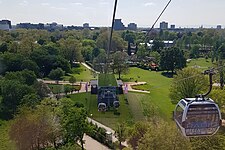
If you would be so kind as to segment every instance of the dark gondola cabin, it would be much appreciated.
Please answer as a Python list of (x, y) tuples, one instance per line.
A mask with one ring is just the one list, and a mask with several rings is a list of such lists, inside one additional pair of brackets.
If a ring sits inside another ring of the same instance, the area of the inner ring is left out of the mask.
[(221, 124), (221, 114), (218, 106), (212, 99), (208, 98), (202, 99), (204, 98), (187, 98), (180, 100), (178, 104), (176, 106), (174, 113), (174, 119), (178, 127), (184, 136), (188, 137), (205, 136), (209, 136), (215, 134), (218, 130)]

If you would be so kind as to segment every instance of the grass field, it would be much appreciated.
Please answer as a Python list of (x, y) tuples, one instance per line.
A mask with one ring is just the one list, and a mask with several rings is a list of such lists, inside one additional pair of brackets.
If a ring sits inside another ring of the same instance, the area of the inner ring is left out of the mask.
[[(99, 112), (97, 106), (97, 99), (96, 95), (92, 95), (89, 93), (80, 93), (78, 94), (70, 95), (71, 99), (76, 102), (82, 103), (86, 108), (88, 112), (89, 117), (90, 116), (94, 119), (110, 127), (115, 129), (115, 127), (118, 122), (122, 122), (133, 123), (133, 118), (131, 112), (130, 105), (126, 103), (124, 96), (125, 95), (120, 95), (119, 98), (120, 102), (120, 106), (116, 113), (114, 115), (114, 110), (112, 110), (112, 109), (106, 112)], [(91, 115), (92, 113), (92, 116)]]
[(94, 76), (92, 72), (81, 64), (79, 68), (73, 68), (72, 71), (73, 69), (73, 74), (69, 74), (69, 75), (63, 77), (64, 80), (68, 81), (70, 77), (70, 76), (74, 76), (75, 77), (77, 82), (84, 81), (84, 82), (88, 82), (92, 79), (96, 79), (97, 76)]
[(113, 86), (117, 86), (117, 84), (114, 74), (100, 74), (98, 78), (98, 82), (99, 86), (110, 86), (108, 85)]
[(214, 66), (214, 65), (211, 61), (211, 59), (206, 60), (205, 58), (200, 58), (196, 59), (193, 59), (188, 63), (187, 64), (188, 67), (194, 67), (199, 68), (205, 70), (209, 68), (210, 67)]
[(159, 114), (160, 116), (166, 120), (170, 120), (172, 116), (172, 112), (175, 106), (170, 101), (169, 94), (169, 90), (172, 79), (164, 76), (161, 73), (163, 72), (159, 72), (144, 70), (139, 68), (133, 67), (131, 67), (129, 72), (127, 75), (123, 75), (122, 77), (123, 81), (144, 81), (148, 83), (145, 85), (136, 86), (133, 88), (150, 91), (150, 94), (138, 94), (137, 98), (140, 99), (145, 99), (144, 101), (146, 104), (153, 105), (158, 108)]

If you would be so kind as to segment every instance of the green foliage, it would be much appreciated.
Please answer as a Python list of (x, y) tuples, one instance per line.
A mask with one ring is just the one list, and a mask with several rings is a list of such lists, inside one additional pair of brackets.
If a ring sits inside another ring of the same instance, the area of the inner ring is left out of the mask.
[(16, 150), (16, 146), (14, 142), (10, 140), (9, 133), (8, 135), (12, 121), (4, 121), (0, 120), (0, 134), (1, 132), (0, 141), (0, 149), (3, 150)]
[(60, 80), (65, 74), (65, 72), (60, 68), (56, 68), (58, 69), (53, 69), (49, 74), (49, 78), (53, 80)]
[(48, 97), (51, 92), (50, 87), (49, 89), (48, 85), (41, 81), (37, 81), (39, 82), (35, 82), (33, 86), (36, 92), (39, 96), (41, 99), (47, 97)]
[[(73, 102), (68, 99), (68, 100), (65, 99), (62, 108), (63, 106), (62, 113), (63, 113), (62, 116), (61, 124), (64, 132), (64, 140), (67, 144), (67, 142), (72, 143), (75, 141), (79, 141), (81, 144), (83, 150), (83, 143), (84, 145), (83, 137), (85, 132), (88, 131), (88, 124), (86, 119), (87, 115), (87, 114), (85, 110), (86, 109), (73, 107)], [(65, 104), (67, 105), (64, 105)]]
[(191, 149), (191, 145), (189, 141), (179, 133), (174, 124), (173, 125), (169, 123), (162, 121), (158, 121), (157, 123), (151, 122), (147, 125), (147, 131), (146, 129), (144, 130), (145, 132), (142, 137), (138, 140), (138, 148), (139, 150), (143, 150), (147, 149), (152, 150), (158, 149), (171, 150), (171, 149), (178, 150), (182, 149), (183, 150), (187, 150)]
[(190, 139), (192, 148), (192, 150), (198, 150), (202, 149), (209, 150), (221, 150), (225, 148), (224, 146), (225, 144), (225, 139), (224, 135), (223, 135), (218, 134), (213, 136), (207, 137), (202, 137), (192, 138)]
[(6, 72), (5, 79), (10, 80), (14, 80), (18, 81), (22, 84), (33, 85), (36, 80), (36, 76), (33, 71), (25, 70), (21, 71), (13, 72)]
[(3, 116), (0, 116), (6, 118), (4, 119), (12, 118), (12, 117), (16, 112), (18, 108), (18, 107), (21, 103), (21, 101), (25, 95), (35, 93), (33, 88), (27, 85), (22, 84), (17, 81), (11, 80), (3, 80), (1, 83), (1, 89), (2, 99), (1, 108), (2, 106), (1, 115)]
[[(125, 47), (126, 43), (124, 41), (120, 36), (119, 34), (115, 33), (114, 32), (112, 39), (112, 48), (111, 50), (115, 52), (118, 51), (122, 51)], [(96, 41), (97, 47), (105, 50), (108, 50), (108, 46), (109, 40), (108, 35), (109, 37), (109, 32), (105, 31), (106, 32), (100, 33), (100, 34)]]
[(113, 54), (113, 60), (112, 58), (113, 64), (111, 66), (112, 70), (113, 68), (113, 73), (117, 73), (119, 75), (119, 79), (120, 79), (120, 75), (123, 73), (127, 73), (129, 69), (128, 65), (126, 63), (127, 58), (128, 60), (128, 55), (124, 52), (117, 52)]
[(170, 71), (174, 72), (176, 68), (177, 69), (181, 69), (185, 67), (186, 67), (186, 59), (185, 59), (183, 51), (182, 51), (179, 49), (175, 47), (171, 47), (173, 48), (165, 49), (161, 52), (160, 66), (162, 70)]
[(126, 128), (125, 123), (121, 123), (117, 124), (115, 132), (115, 136), (116, 136), (118, 140), (120, 145), (120, 149), (122, 149), (122, 141), (123, 143), (126, 139)]
[(34, 72), (36, 75), (37, 77), (39, 73), (39, 67), (38, 66), (34, 61), (30, 60), (24, 60), (21, 65), (21, 69), (24, 70), (25, 69), (29, 70), (34, 71)]
[(220, 109), (222, 117), (223, 119), (225, 115), (225, 94), (224, 90), (222, 90), (218, 88), (214, 88), (211, 92), (209, 96), (209, 97), (215, 101), (218, 105)]
[(2, 54), (0, 54), (0, 59), (3, 66), (5, 66), (6, 70), (5, 68), (4, 71), (20, 71), (21, 69), (21, 65), (24, 60), (24, 57), (22, 55), (18, 54), (8, 53), (9, 52)]
[(199, 55), (200, 52), (199, 51), (200, 46), (198, 45), (194, 45), (191, 49), (190, 56), (188, 57), (193, 58), (199, 58), (200, 53)]
[[(16, 116), (16, 117), (11, 127), (10, 132), (10, 138), (16, 143), (17, 147), (17, 149), (22, 149), (20, 150), (27, 149), (40, 149), (40, 147), (44, 148), (48, 146), (44, 143), (50, 143), (54, 144), (55, 147), (56, 145), (56, 140), (61, 136), (60, 131), (60, 127), (59, 122), (55, 119), (54, 112), (55, 114), (54, 107), (58, 105), (54, 101), (50, 102), (52, 100), (46, 100), (40, 105), (36, 107), (38, 108), (34, 110), (24, 107), (20, 109), (20, 114)], [(45, 105), (48, 104), (51, 103), (51, 105)]]
[(73, 76), (72, 75), (69, 79), (69, 82), (73, 84), (76, 83), (76, 78)]
[(185, 98), (189, 98), (194, 97), (198, 94), (202, 94), (206, 92), (207, 90), (208, 81), (206, 77), (197, 69), (191, 68), (186, 68), (181, 71), (178, 71), (176, 76), (174, 78), (170, 88), (170, 96), (171, 100), (173, 103), (177, 103), (180, 99)]

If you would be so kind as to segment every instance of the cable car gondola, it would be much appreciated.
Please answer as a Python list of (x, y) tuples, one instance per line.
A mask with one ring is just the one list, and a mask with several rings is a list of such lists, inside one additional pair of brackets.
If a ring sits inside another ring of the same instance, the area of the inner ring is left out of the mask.
[(174, 114), (174, 119), (178, 127), (181, 131), (183, 135), (187, 137), (202, 136), (209, 136), (215, 134), (218, 130), (221, 124), (221, 114), (218, 106), (212, 99), (208, 98), (207, 99), (203, 98), (187, 98), (180, 100), (180, 101), (177, 105)]
[(206, 94), (202, 95), (197, 95), (196, 98), (185, 98), (180, 100), (176, 106), (174, 113), (174, 119), (178, 127), (184, 136), (188, 137), (209, 136), (213, 135), (217, 132), (220, 127), (222, 123), (221, 114), (218, 105), (210, 98), (206, 98), (207, 95), (211, 92), (212, 88), (212, 79), (213, 71), (210, 70), (205, 72), (205, 73), (209, 74), (210, 85), (210, 89), (209, 90)]

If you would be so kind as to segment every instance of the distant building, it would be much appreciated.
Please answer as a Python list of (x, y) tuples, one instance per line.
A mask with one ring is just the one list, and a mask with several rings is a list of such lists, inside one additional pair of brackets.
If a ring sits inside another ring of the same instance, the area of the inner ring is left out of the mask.
[(7, 20), (1, 20), (0, 23), (0, 30), (8, 30), (12, 29), (11, 21)]
[(44, 29), (44, 24), (42, 23), (37, 24), (25, 23), (19, 23), (21, 24), (17, 24), (16, 27), (17, 28), (31, 29)]
[(83, 28), (89, 28), (89, 23), (84, 23), (83, 26)]
[(175, 25), (171, 25), (170, 27), (171, 29), (175, 29)]
[(217, 29), (222, 29), (222, 26), (221, 25), (217, 25)]
[(121, 20), (123, 19), (115, 19), (114, 26), (114, 30), (124, 30), (125, 28), (125, 27)]
[(160, 29), (168, 29), (168, 22), (167, 22), (164, 21), (160, 23)]
[(137, 24), (133, 23), (132, 23), (128, 24), (128, 25), (127, 29), (130, 30), (137, 30)]

